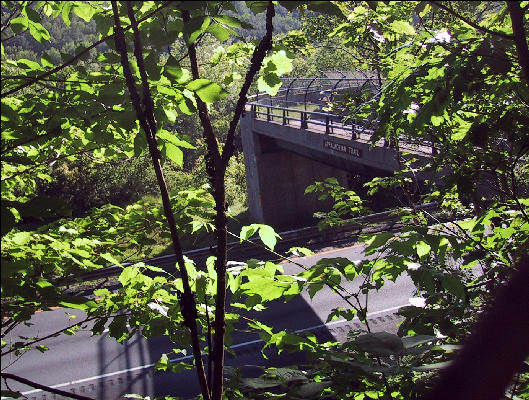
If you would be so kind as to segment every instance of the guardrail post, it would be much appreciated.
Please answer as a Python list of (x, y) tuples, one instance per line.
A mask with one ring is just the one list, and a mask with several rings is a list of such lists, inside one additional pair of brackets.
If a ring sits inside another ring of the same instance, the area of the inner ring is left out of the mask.
[(301, 127), (302, 129), (306, 129), (308, 128), (307, 119), (307, 113), (302, 111), (301, 114)]
[(257, 106), (254, 104), (252, 104), (251, 107), (251, 115), (253, 119), (256, 119), (257, 117)]
[(326, 115), (325, 120), (326, 124), (325, 129), (325, 133), (328, 134), (330, 133), (329, 121), (329, 117), (330, 116)]
[(353, 140), (357, 139), (357, 134), (355, 130), (355, 122), (356, 121), (352, 120), (351, 125), (352, 129), (351, 130), (352, 135), (351, 139)]
[(287, 125), (286, 113), (286, 109), (281, 110), (283, 111), (283, 119), (282, 123), (283, 125)]
[(270, 113), (270, 108), (271, 107), (267, 106), (267, 122), (270, 122), (271, 118)]

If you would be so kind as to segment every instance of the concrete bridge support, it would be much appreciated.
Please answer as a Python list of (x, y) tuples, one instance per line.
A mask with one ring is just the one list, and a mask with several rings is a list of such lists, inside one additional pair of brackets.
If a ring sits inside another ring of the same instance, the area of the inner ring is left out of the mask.
[[(306, 187), (317, 181), (321, 181), (330, 177), (336, 177), (342, 186), (347, 187), (347, 172), (312, 159), (276, 147), (273, 140), (250, 130), (246, 130), (243, 136), (243, 143), (250, 214), (255, 222), (265, 223), (277, 228), (290, 228), (311, 225), (314, 221), (313, 212), (329, 209), (331, 205), (331, 201), (323, 202), (318, 200), (314, 194), (304, 194)], [(243, 119), (242, 124), (249, 121), (247, 119)]]
[[(329, 209), (331, 205), (330, 201), (326, 204), (316, 199), (314, 195), (304, 195), (305, 188), (309, 185), (329, 177), (336, 177), (342, 186), (356, 190), (363, 190), (362, 183), (376, 176), (388, 176), (399, 168), (395, 149), (378, 144), (373, 146), (363, 133), (362, 138), (352, 137), (351, 132), (326, 132), (325, 127), (315, 125), (313, 119), (308, 127), (301, 126), (299, 122), (286, 123), (279, 118), (271, 120), (264, 118), (256, 118), (249, 109), (241, 120), (241, 133), (245, 162), (250, 214), (254, 221), (269, 224), (277, 228), (284, 228), (306, 226), (314, 223), (313, 212)], [(417, 165), (429, 162), (430, 154), (415, 151), (410, 157), (417, 160)], [(374, 211), (379, 205), (377, 199), (373, 199), (375, 203), (370, 206)], [(423, 180), (426, 176), (419, 174), (417, 178)]]

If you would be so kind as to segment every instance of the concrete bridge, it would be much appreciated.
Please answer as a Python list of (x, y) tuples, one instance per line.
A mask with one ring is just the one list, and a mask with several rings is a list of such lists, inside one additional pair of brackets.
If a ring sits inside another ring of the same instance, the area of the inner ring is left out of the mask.
[[(378, 90), (377, 81), (368, 79), (288, 78), (283, 80), (282, 88), (276, 96), (260, 94), (251, 96), (246, 104), (245, 113), (241, 121), (241, 132), (246, 170), (250, 212), (253, 220), (279, 227), (290, 227), (306, 225), (313, 222), (313, 213), (331, 205), (324, 204), (313, 196), (304, 195), (305, 188), (316, 181), (334, 176), (346, 188), (353, 186), (351, 180), (362, 176), (369, 177), (389, 175), (400, 167), (396, 150), (383, 140), (373, 144), (372, 137), (377, 121), (356, 118), (339, 111), (330, 112), (328, 107), (331, 102), (339, 103), (340, 99), (351, 95), (364, 98), (375, 95)], [(421, 162), (426, 162), (431, 157), (432, 147), (428, 144), (399, 143), (401, 150), (412, 154)]]

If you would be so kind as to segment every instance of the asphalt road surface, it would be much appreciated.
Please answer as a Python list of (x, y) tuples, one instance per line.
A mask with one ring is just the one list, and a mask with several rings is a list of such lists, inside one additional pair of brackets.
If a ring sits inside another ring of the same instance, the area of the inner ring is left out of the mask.
[[(193, 371), (178, 374), (153, 372), (153, 366), (162, 354), (170, 352), (172, 348), (171, 344), (164, 336), (147, 340), (137, 335), (120, 344), (105, 334), (93, 337), (89, 331), (80, 331), (74, 336), (63, 335), (47, 340), (44, 344), (51, 349), (43, 354), (35, 350), (26, 353), (19, 358), (11, 355), (2, 357), (2, 372), (9, 372), (46, 385), (98, 399), (120, 399), (126, 392), (152, 396), (172, 395), (190, 397), (198, 393), (198, 384)], [(325, 324), (328, 315), (333, 308), (347, 305), (328, 288), (324, 288), (311, 300), (307, 292), (287, 303), (275, 302), (255, 317), (277, 330), (286, 329), (293, 331), (311, 330), (320, 338), (343, 340), (351, 329), (362, 329), (363, 325), (357, 319), (350, 322), (338, 320)], [(394, 283), (389, 281), (380, 291), (369, 293), (369, 321), (373, 330), (395, 332), (399, 318), (394, 314), (399, 308), (408, 304), (408, 299), (413, 296), (414, 286), (408, 276), (402, 276)], [(263, 359), (260, 352), (262, 344), (258, 337), (247, 334), (234, 335), (232, 348), (237, 355), (227, 357), (227, 364), (232, 366), (249, 365), (281, 365), (295, 364), (301, 361), (300, 356), (292, 355)], [(34, 325), (29, 328), (21, 328), (8, 335), (4, 340), (15, 340), (17, 336), (44, 336), (65, 326), (68, 321), (67, 313), (73, 310), (60, 309), (53, 311), (37, 313), (31, 321)], [(351, 260), (359, 260), (365, 257), (359, 244), (350, 247), (333, 250), (298, 259), (299, 263), (308, 266), (313, 265), (321, 258), (345, 257)], [(54, 395), (11, 381), (10, 389), (22, 391), (29, 400), (60, 399)], [(291, 264), (284, 264), (285, 273), (299, 272), (300, 267)], [(355, 290), (361, 284), (361, 280), (355, 280), (346, 286), (350, 290)], [(191, 356), (182, 356), (182, 360), (191, 361)], [(5, 389), (4, 381), (1, 389)]]

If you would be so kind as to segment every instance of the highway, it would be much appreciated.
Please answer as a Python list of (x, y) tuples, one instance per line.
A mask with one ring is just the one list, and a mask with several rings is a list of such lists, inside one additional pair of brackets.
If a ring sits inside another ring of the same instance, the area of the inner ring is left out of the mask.
[[(138, 393), (151, 396), (174, 395), (189, 397), (197, 393), (198, 385), (193, 371), (178, 374), (166, 373), (153, 373), (153, 365), (163, 353), (168, 353), (172, 348), (171, 344), (164, 336), (147, 340), (138, 334), (121, 344), (104, 334), (100, 336), (91, 336), (90, 331), (81, 331), (73, 336), (62, 335), (48, 340), (44, 343), (50, 350), (42, 354), (35, 350), (26, 353), (19, 358), (12, 356), (2, 357), (2, 370), (46, 385), (99, 399), (119, 399), (124, 393)], [(286, 303), (274, 302), (264, 311), (253, 316), (277, 330), (287, 329), (291, 331), (310, 330), (323, 338), (343, 340), (350, 329), (362, 329), (362, 324), (357, 320), (350, 322), (338, 320), (325, 324), (328, 314), (334, 307), (347, 305), (328, 288), (324, 288), (311, 300), (307, 292)], [(374, 331), (394, 331), (398, 317), (394, 315), (398, 308), (408, 304), (408, 299), (413, 296), (414, 286), (408, 276), (402, 276), (394, 283), (389, 281), (380, 291), (369, 294), (369, 321)], [(265, 361), (260, 355), (261, 343), (257, 337), (246, 334), (234, 334), (232, 347), (237, 357), (227, 357), (227, 365), (273, 365), (279, 363), (284, 365), (300, 363), (299, 356), (272, 357)], [(33, 326), (20, 328), (6, 337), (6, 341), (15, 340), (18, 335), (42, 337), (64, 326), (68, 321), (67, 312), (72, 312), (82, 317), (78, 311), (60, 309), (36, 314), (32, 320)], [(306, 266), (314, 265), (321, 258), (345, 257), (351, 260), (359, 260), (364, 257), (361, 246), (354, 245), (346, 248), (331, 250), (295, 260)], [(52, 394), (10, 381), (10, 389), (22, 391), (27, 398), (36, 400), (57, 398)], [(300, 267), (286, 262), (283, 266), (287, 274), (299, 272)], [(350, 290), (356, 290), (362, 282), (358, 279), (345, 286)], [(192, 356), (182, 356), (181, 360), (190, 361)], [(5, 389), (4, 381), (1, 389)]]

